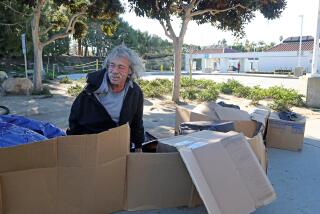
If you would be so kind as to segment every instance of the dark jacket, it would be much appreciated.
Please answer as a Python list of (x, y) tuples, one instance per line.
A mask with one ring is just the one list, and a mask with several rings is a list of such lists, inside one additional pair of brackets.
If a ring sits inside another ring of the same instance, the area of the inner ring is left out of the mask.
[(128, 121), (131, 131), (131, 141), (135, 144), (136, 148), (140, 148), (144, 140), (143, 113), (143, 93), (139, 86), (134, 81), (131, 88), (129, 87), (124, 99), (121, 111), (120, 112), (119, 122), (117, 125), (112, 119), (108, 112), (95, 96), (93, 92), (97, 90), (102, 83), (106, 70), (105, 69), (95, 72), (89, 73), (87, 77), (87, 84), (84, 90), (76, 98), (71, 108), (71, 112), (69, 118), (69, 128), (67, 131), (67, 135), (88, 134), (98, 133), (127, 123)]

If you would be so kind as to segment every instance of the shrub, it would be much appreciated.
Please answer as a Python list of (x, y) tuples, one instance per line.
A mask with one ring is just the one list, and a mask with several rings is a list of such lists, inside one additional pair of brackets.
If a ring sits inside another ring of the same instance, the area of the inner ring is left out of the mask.
[(227, 94), (232, 94), (236, 88), (241, 87), (243, 87), (243, 85), (239, 82), (235, 80), (231, 79), (228, 79), (228, 81), (224, 83), (221, 83), (220, 85), (220, 89), (222, 93)]
[(235, 88), (233, 92), (234, 95), (238, 97), (249, 98), (251, 93), (251, 89), (252, 90), (250, 87), (244, 86), (240, 86), (236, 88)]
[(263, 89), (258, 86), (254, 86), (251, 90), (249, 97), (252, 101), (250, 102), (254, 105), (257, 105), (259, 102), (261, 100), (265, 98), (266, 98), (266, 93), (265, 89)]
[(217, 100), (219, 94), (219, 90), (217, 86), (211, 85), (213, 86), (210, 86), (206, 89), (202, 91), (199, 95), (198, 99), (201, 101), (216, 101), (216, 98)]
[(66, 76), (62, 78), (62, 80), (61, 78), (59, 82), (63, 84), (70, 84), (73, 82)]
[(72, 96), (76, 96), (80, 94), (80, 93), (83, 89), (83, 86), (77, 83), (75, 84), (77, 85), (73, 85), (69, 87), (68, 86), (67, 93)]
[(140, 86), (143, 92), (145, 97), (150, 97), (154, 98), (157, 97), (161, 97), (166, 94), (170, 93), (172, 90), (172, 83), (170, 80), (164, 79), (159, 79), (151, 80), (151, 81), (139, 79), (137, 82)]
[(199, 93), (202, 91), (196, 87), (192, 86), (190, 87), (186, 87), (182, 88), (180, 94), (184, 100), (185, 99), (194, 100), (198, 99), (199, 95)]

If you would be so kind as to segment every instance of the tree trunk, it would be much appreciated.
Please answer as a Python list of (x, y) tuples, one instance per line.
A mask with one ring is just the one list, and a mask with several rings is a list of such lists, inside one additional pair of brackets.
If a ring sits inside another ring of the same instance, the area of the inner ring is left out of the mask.
[(174, 54), (174, 71), (175, 69), (174, 77), (173, 88), (172, 101), (177, 102), (175, 103), (179, 102), (180, 88), (181, 69), (181, 60), (182, 44), (183, 38), (178, 38), (178, 37), (173, 40)]
[(85, 45), (85, 47), (84, 56), (87, 57), (88, 55), (88, 45)]
[(78, 39), (78, 55), (81, 56), (82, 56), (82, 43), (81, 39)]
[(36, 8), (34, 14), (34, 16), (32, 22), (32, 37), (33, 41), (34, 57), (34, 72), (33, 77), (34, 91), (41, 91), (42, 89), (42, 76), (43, 62), (42, 55), (43, 49), (42, 45), (40, 41), (39, 33), (40, 9), (41, 8)]

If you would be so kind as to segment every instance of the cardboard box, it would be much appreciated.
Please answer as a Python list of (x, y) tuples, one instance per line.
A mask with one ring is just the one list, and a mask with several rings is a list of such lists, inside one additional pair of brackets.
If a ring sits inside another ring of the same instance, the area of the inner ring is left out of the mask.
[(276, 148), (290, 150), (294, 151), (298, 151), (302, 149), (304, 140), (304, 135), (306, 119), (303, 115), (298, 115), (298, 119), (295, 121), (291, 121), (281, 120), (276, 112), (270, 114), (268, 122), (266, 141), (267, 147), (271, 147)]
[[(207, 132), (199, 132), (189, 139), (201, 139), (202, 144), (195, 144), (191, 147), (186, 147), (187, 151), (182, 151), (183, 163), (178, 152), (168, 153), (129, 153), (129, 127), (125, 125), (99, 134), (61, 137), (41, 142), (15, 147), (0, 149), (0, 214), (37, 214), (50, 213), (54, 214), (91, 213), (103, 214), (124, 210), (135, 210), (174, 207), (186, 205), (194, 205), (202, 203), (197, 191), (199, 191), (208, 209), (212, 210), (212, 199), (217, 200), (218, 208), (222, 213), (238, 210), (237, 214), (241, 211), (250, 211), (273, 200), (276, 197), (271, 185), (258, 163), (242, 135), (236, 134), (220, 137)], [(211, 188), (209, 199), (203, 192), (202, 181), (193, 177), (198, 174), (194, 169), (193, 164), (203, 169), (203, 176), (210, 187), (214, 185), (225, 186), (233, 185), (234, 189), (228, 189), (228, 194), (224, 195), (219, 191)], [(231, 200), (226, 196), (232, 193), (240, 197), (235, 202), (235, 196)], [(214, 144), (213, 148), (209, 147), (201, 151), (206, 144)], [(175, 138), (176, 143), (184, 144), (179, 137)], [(230, 175), (226, 183), (221, 175)], [(188, 158), (194, 151), (196, 158), (190, 159)], [(217, 168), (210, 168), (206, 169), (213, 163)], [(227, 160), (228, 164), (218, 165)], [(198, 190), (194, 189), (194, 183)]]
[(46, 141), (15, 147), (0, 149), (0, 181), (1, 190), (0, 195), (2, 207), (1, 214), (19, 214), (23, 213), (30, 214), (57, 213), (61, 214), (102, 213), (109, 213), (124, 209), (126, 178), (126, 156), (129, 152), (129, 130), (128, 126), (123, 126), (116, 129), (98, 134), (93, 135), (71, 136), (61, 137)]
[(152, 209), (183, 206), (194, 206), (202, 202), (193, 184), (189, 174), (178, 153), (159, 154), (143, 153), (129, 153), (129, 129), (127, 125), (98, 134), (61, 137), (46, 141), (16, 147), (0, 149), (0, 214), (19, 214), (24, 213), (28, 214), (47, 213), (58, 214), (83, 213), (110, 213), (115, 211), (130, 210)]
[[(261, 127), (261, 123), (252, 120), (248, 120), (248, 114), (245, 114), (244, 120), (240, 120), (243, 117), (239, 116), (233, 117), (240, 119), (234, 122), (235, 132), (243, 133), (247, 138), (262, 167), (265, 171), (267, 173), (268, 160), (267, 155), (267, 151), (264, 144), (263, 138), (263, 134), (265, 131), (263, 124)], [(211, 115), (215, 115), (215, 112), (212, 113), (209, 108), (205, 107), (207, 105), (203, 104), (205, 106), (201, 109), (208, 109), (204, 112), (208, 115), (206, 115), (198, 112), (198, 113), (192, 110), (181, 107), (176, 107), (176, 122), (175, 129), (178, 134), (179, 126), (182, 122), (199, 121), (210, 121), (208, 120), (214, 121), (216, 117)], [(233, 111), (233, 115), (238, 114), (236, 113), (242, 114), (242, 111)], [(221, 116), (224, 115), (220, 113), (220, 118), (225, 118)], [(268, 113), (263, 115), (264, 119)], [(166, 151), (160, 149), (160, 151)]]
[(211, 131), (200, 131), (188, 135), (178, 136), (161, 140), (160, 144), (164, 150), (166, 146), (168, 151), (174, 152), (178, 149), (185, 163), (192, 178), (193, 182), (196, 186), (206, 206), (209, 213), (249, 213), (255, 210), (255, 208), (268, 204), (275, 199), (275, 193), (270, 183), (244, 136), (241, 134), (234, 132), (223, 133)]

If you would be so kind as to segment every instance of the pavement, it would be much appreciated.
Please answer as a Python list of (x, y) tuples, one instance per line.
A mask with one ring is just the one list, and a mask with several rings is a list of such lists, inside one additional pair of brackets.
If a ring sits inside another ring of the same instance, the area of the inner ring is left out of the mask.
[[(272, 203), (264, 207), (257, 209), (256, 214), (281, 214), (285, 213), (296, 214), (310, 214), (319, 213), (320, 207), (319, 198), (320, 200), (320, 111), (307, 109), (305, 110), (307, 118), (304, 143), (302, 151), (297, 152), (275, 149), (268, 149), (269, 162), (268, 171), (268, 176), (277, 194), (277, 199)], [(11, 113), (27, 116), (31, 118), (51, 122), (61, 128), (67, 128), (67, 120), (74, 97), (66, 96), (66, 85), (62, 85), (57, 83), (52, 83), (50, 86), (54, 95), (52, 98), (48, 98), (40, 96), (12, 96), (0, 97), (0, 105), (4, 105), (10, 108)], [(175, 106), (171, 101), (155, 99), (146, 99), (145, 102), (144, 116), (145, 128), (159, 138), (172, 136), (175, 122)], [(123, 211), (116, 214), (128, 214), (132, 213), (151, 214), (178, 214), (187, 213), (202, 214), (207, 213), (205, 207), (201, 206), (196, 208), (190, 208), (184, 207), (133, 212)], [(231, 97), (226, 97), (225, 102), (239, 102), (237, 104), (243, 104), (242, 100)], [(197, 103), (191, 103), (189, 107), (195, 106)]]

